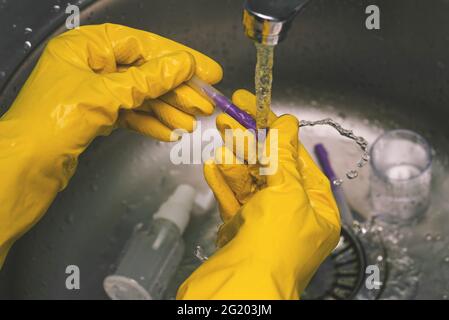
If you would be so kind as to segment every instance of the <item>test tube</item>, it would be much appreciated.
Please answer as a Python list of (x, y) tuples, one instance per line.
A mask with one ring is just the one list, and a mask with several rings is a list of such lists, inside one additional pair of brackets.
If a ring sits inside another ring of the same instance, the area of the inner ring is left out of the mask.
[(247, 129), (254, 130), (255, 133), (257, 128), (255, 120), (247, 113), (239, 108), (231, 102), (231, 100), (224, 95), (219, 91), (209, 84), (202, 80), (197, 76), (193, 76), (188, 82), (189, 87), (190, 86), (198, 92), (204, 97), (217, 107), (240, 123), (243, 126)]

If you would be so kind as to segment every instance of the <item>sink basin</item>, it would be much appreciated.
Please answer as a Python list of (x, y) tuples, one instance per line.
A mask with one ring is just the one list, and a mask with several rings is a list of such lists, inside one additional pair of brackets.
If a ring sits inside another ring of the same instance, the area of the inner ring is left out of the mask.
[[(384, 229), (383, 237), (396, 243), (413, 263), (415, 283), (387, 280), (384, 298), (446, 299), (449, 294), (449, 256), (449, 174), (449, 128), (447, 121), (449, 114), (449, 39), (446, 33), (449, 23), (445, 13), (449, 8), (448, 1), (436, 1), (431, 7), (419, 1), (410, 6), (410, 0), (378, 1), (382, 13), (381, 30), (369, 31), (365, 28), (365, 7), (357, 0), (336, 1), (314, 0), (293, 24), (287, 39), (275, 49), (273, 109), (277, 114), (292, 113), (302, 119), (315, 120), (327, 117), (333, 118), (371, 142), (384, 131), (395, 128), (406, 128), (418, 132), (430, 142), (434, 152), (432, 198), (431, 206), (422, 220), (411, 226)], [(200, 190), (207, 190), (200, 165), (173, 165), (168, 157), (172, 144), (157, 142), (128, 131), (117, 130), (109, 136), (96, 139), (80, 159), (77, 171), (66, 190), (61, 193), (41, 221), (14, 245), (0, 274), (0, 298), (21, 299), (106, 299), (102, 284), (104, 278), (113, 271), (119, 254), (135, 225), (141, 222), (147, 224), (158, 207), (180, 183), (188, 183)], [(112, 22), (150, 31), (186, 44), (207, 54), (221, 63), (224, 69), (224, 80), (217, 86), (229, 96), (237, 88), (253, 89), (255, 50), (253, 44), (244, 36), (241, 23), (242, 1), (176, 0), (100, 0), (86, 6), (82, 12), (81, 23), (86, 24)], [(213, 251), (214, 234), (219, 220), (216, 208), (203, 216), (193, 218), (185, 234), (186, 252), (180, 267), (167, 292), (167, 298), (173, 297), (177, 287), (200, 263), (193, 254), (196, 245), (202, 245), (209, 254)], [(325, 128), (316, 127), (302, 129), (300, 138), (309, 150), (320, 141), (327, 147), (336, 172), (342, 175), (358, 161), (360, 153), (355, 145)], [(0, 95), (1, 114), (7, 109), (34, 65), (41, 49), (41, 44), (26, 55), (5, 84)], [(368, 181), (370, 170), (368, 165), (362, 170), (358, 179), (344, 183), (345, 193), (352, 207), (367, 220), (371, 215), (368, 199)], [(80, 290), (67, 290), (65, 286), (67, 265), (77, 265), (80, 269)], [(414, 285), (409, 295), (387, 293), (390, 283), (400, 290)], [(202, 129), (214, 127), (214, 117), (201, 119)], [(62, 25), (55, 33), (64, 32)]]

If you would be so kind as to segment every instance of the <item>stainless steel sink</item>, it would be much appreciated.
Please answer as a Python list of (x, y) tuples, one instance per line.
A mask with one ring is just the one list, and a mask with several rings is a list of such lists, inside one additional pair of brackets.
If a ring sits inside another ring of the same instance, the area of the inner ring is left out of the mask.
[[(365, 27), (365, 3), (357, 0), (314, 0), (293, 24), (287, 39), (276, 48), (275, 59), (273, 109), (277, 114), (292, 113), (307, 121), (331, 116), (372, 142), (383, 131), (394, 128), (407, 128), (418, 132), (429, 140), (434, 150), (434, 176), (431, 208), (420, 222), (414, 225), (384, 232), (386, 238), (394, 236), (394, 240), (415, 263), (416, 283), (410, 298), (441, 299), (449, 295), (449, 263), (443, 259), (449, 256), (449, 174), (449, 128), (447, 121), (449, 114), (449, 40), (447, 33), (449, 22), (445, 14), (449, 8), (448, 1), (434, 1), (432, 6), (416, 0), (376, 1), (382, 10), (381, 31), (368, 31)], [(113, 270), (115, 261), (135, 225), (140, 222), (149, 223), (152, 214), (178, 183), (185, 182), (205, 191), (207, 187), (202, 176), (201, 165), (174, 166), (169, 159), (170, 144), (160, 143), (127, 131), (117, 130), (111, 136), (96, 139), (81, 158), (78, 169), (69, 186), (57, 198), (43, 219), (14, 246), (0, 274), (0, 298), (75, 299), (106, 299), (102, 284), (104, 277)], [(253, 89), (255, 51), (253, 45), (244, 35), (241, 24), (242, 0), (213, 1), (205, 0), (155, 0), (151, 1), (123, 0), (101, 0), (84, 9), (81, 19), (83, 24), (111, 22), (151, 31), (184, 43), (209, 55), (221, 63), (225, 73), (219, 88), (227, 94), (238, 88)], [(218, 220), (215, 209), (206, 216), (193, 218), (185, 234), (187, 249), (184, 259), (167, 295), (172, 297), (178, 284), (200, 263), (193, 255), (194, 246), (201, 244), (211, 251)], [(322, 142), (327, 146), (336, 170), (341, 174), (358, 160), (359, 155), (356, 147), (333, 132), (318, 127), (302, 130), (301, 139), (310, 150), (314, 143)], [(6, 110), (34, 65), (43, 45), (28, 54), (5, 85), (0, 97), (1, 113)], [(365, 219), (370, 217), (370, 209), (367, 204), (369, 168), (365, 168), (359, 179), (344, 185), (349, 202)], [(65, 288), (66, 265), (78, 265), (81, 271), (81, 289), (70, 291)], [(203, 119), (202, 127), (212, 127), (215, 120)], [(399, 287), (411, 285), (406, 281), (395, 285)], [(398, 297), (393, 294), (382, 298)], [(55, 33), (64, 31), (61, 26)]]

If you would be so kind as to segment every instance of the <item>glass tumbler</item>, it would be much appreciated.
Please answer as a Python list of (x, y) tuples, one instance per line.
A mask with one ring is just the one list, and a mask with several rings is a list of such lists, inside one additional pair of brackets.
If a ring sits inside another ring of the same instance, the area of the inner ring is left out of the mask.
[(417, 133), (407, 130), (392, 130), (381, 135), (373, 144), (370, 151), (371, 166), (370, 187), (370, 199), (374, 214), (383, 220), (393, 223), (406, 223), (416, 219), (423, 215), (429, 206), (430, 200), (431, 178), (431, 149), (426, 140)]

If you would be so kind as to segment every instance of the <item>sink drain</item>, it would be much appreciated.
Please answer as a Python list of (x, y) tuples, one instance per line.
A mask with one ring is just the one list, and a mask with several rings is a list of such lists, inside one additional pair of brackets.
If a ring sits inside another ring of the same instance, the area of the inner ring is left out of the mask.
[(350, 299), (354, 299), (359, 291), (365, 279), (365, 271), (367, 264), (364, 250), (360, 241), (353, 231), (349, 230), (346, 226), (342, 226), (340, 240), (337, 246), (328, 258), (322, 264), (303, 293), (302, 299), (330, 299), (335, 300)]

